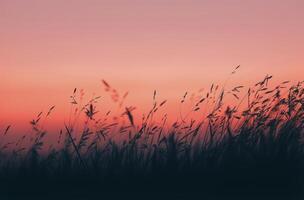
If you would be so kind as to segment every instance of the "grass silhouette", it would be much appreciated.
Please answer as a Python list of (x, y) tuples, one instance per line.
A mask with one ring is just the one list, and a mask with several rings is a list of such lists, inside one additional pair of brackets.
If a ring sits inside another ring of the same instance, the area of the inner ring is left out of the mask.
[[(213, 84), (207, 93), (194, 100), (192, 110), (168, 127), (166, 114), (159, 123), (154, 123), (153, 117), (158, 110), (165, 105), (166, 101), (156, 102), (156, 90), (153, 96), (153, 105), (149, 113), (143, 117), (141, 123), (135, 123), (133, 113), (134, 107), (123, 107), (123, 102), (128, 93), (121, 96), (103, 79), (104, 88), (124, 111), (121, 116), (129, 120), (128, 124), (107, 121), (110, 112), (106, 113), (101, 119), (97, 118), (96, 104), (100, 97), (94, 97), (87, 103), (82, 105), (83, 90), (78, 93), (76, 88), (71, 97), (71, 113), (70, 119), (60, 133), (57, 143), (51, 146), (45, 153), (41, 152), (47, 132), (40, 123), (44, 113), (39, 114), (31, 123), (34, 134), (30, 136), (24, 135), (17, 141), (12, 144), (8, 143), (1, 148), (0, 179), (2, 192), (25, 194), (30, 193), (55, 192), (61, 195), (71, 192), (87, 195), (113, 195), (120, 193), (133, 192), (137, 194), (144, 192), (163, 192), (174, 193), (187, 192), (205, 197), (210, 196), (240, 195), (255, 196), (282, 196), (291, 197), (302, 196), (304, 177), (303, 171), (304, 163), (303, 133), (304, 117), (304, 94), (303, 81), (290, 86), (287, 80), (272, 88), (268, 88), (268, 83), (272, 77), (268, 76), (249, 89), (244, 96), (240, 97), (243, 86), (238, 86), (228, 90)], [(225, 105), (224, 100), (227, 94), (239, 101), (238, 106)], [(83, 129), (80, 133), (76, 132), (76, 125), (82, 123), (81, 118), (82, 113), (86, 116)], [(196, 112), (203, 112), (202, 117), (198, 120), (191, 119), (190, 114)], [(187, 92), (179, 103), (184, 104), (188, 97)], [(49, 116), (56, 107), (52, 106), (45, 116)], [(8, 134), (11, 126), (7, 126), (3, 134)], [(169, 195), (165, 198), (174, 197)]]

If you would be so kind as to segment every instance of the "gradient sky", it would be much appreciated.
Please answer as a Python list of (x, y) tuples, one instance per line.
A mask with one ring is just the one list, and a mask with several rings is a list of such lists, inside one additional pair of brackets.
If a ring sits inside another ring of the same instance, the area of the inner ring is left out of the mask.
[(274, 75), (276, 80), (302, 80), (304, 69), (304, 1), (300, 0), (281, 1), (277, 0), (182, 0), (65, 0), (0, 0), (0, 69), (1, 79), (0, 90), (1, 94), (0, 105), (0, 126), (5, 124), (27, 122), (41, 110), (45, 111), (52, 105), (57, 105), (56, 118), (59, 122), (62, 117), (67, 115), (69, 96), (75, 87), (85, 89), (89, 97), (94, 92), (103, 96), (102, 101), (107, 101), (108, 96), (104, 94), (100, 80), (105, 79), (121, 92), (130, 91), (129, 102), (144, 108), (151, 104), (151, 98), (154, 88), (158, 90), (159, 98), (176, 101), (187, 91), (208, 87), (213, 82), (222, 83), (236, 65), (242, 66), (231, 83), (249, 84), (255, 82), (268, 73)]

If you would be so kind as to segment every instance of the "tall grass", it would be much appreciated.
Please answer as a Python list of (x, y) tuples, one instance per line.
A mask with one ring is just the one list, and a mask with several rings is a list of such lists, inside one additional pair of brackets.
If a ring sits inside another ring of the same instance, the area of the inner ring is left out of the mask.
[[(166, 106), (167, 101), (157, 102), (157, 91), (153, 95), (153, 104), (150, 111), (142, 118), (141, 122), (135, 122), (133, 114), (135, 107), (123, 106), (128, 93), (121, 95), (103, 79), (105, 90), (117, 104), (121, 115), (117, 117), (127, 119), (129, 123), (123, 123), (118, 119), (110, 121), (111, 111), (104, 114), (99, 113), (97, 109), (99, 97), (94, 97), (86, 103), (82, 103), (84, 95), (83, 91), (74, 90), (71, 96), (71, 110), (69, 120), (58, 135), (58, 141), (47, 148), (47, 152), (40, 151), (45, 145), (44, 140), (47, 132), (40, 123), (43, 116), (47, 118), (55, 110), (54, 105), (45, 115), (41, 112), (31, 123), (33, 135), (23, 135), (14, 143), (3, 144), (1, 150), (0, 177), (4, 186), (22, 184), (29, 183), (27, 189), (34, 185), (41, 189), (44, 184), (54, 186), (53, 183), (67, 183), (73, 189), (89, 188), (96, 192), (100, 191), (117, 190), (145, 191), (149, 190), (164, 191), (199, 191), (205, 194), (225, 193), (270, 194), (299, 194), (303, 190), (304, 176), (303, 172), (304, 162), (303, 134), (304, 118), (304, 94), (303, 81), (291, 86), (287, 80), (272, 88), (268, 87), (271, 76), (267, 76), (248, 90), (243, 86), (237, 86), (227, 90), (226, 84), (222, 87), (213, 84), (207, 92), (192, 98), (191, 110), (185, 114), (180, 109), (180, 115), (174, 123), (168, 125), (167, 114), (163, 116), (160, 122), (156, 123), (154, 117), (160, 109)], [(225, 97), (235, 99), (237, 104), (233, 106), (225, 104)], [(180, 101), (181, 107), (189, 100), (187, 92)], [(83, 124), (82, 132), (76, 132), (78, 124)], [(4, 130), (3, 136), (9, 134), (11, 125)], [(201, 117), (191, 118), (195, 113)], [(63, 190), (64, 185), (56, 190)], [(81, 116), (86, 116), (83, 122)]]

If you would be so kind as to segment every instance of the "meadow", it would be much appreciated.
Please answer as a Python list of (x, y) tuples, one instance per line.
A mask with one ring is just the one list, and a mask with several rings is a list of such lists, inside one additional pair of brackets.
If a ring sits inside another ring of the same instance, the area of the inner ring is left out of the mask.
[[(104, 89), (122, 110), (121, 115), (113, 117), (110, 112), (102, 114), (97, 109), (100, 97), (94, 97), (85, 103), (81, 103), (84, 93), (75, 88), (70, 97), (70, 119), (62, 128), (54, 144), (47, 145), (47, 132), (40, 123), (57, 109), (54, 105), (45, 113), (40, 113), (30, 123), (33, 133), (21, 135), (16, 141), (1, 144), (0, 150), (0, 193), (14, 195), (39, 194), (57, 194), (69, 197), (108, 196), (135, 194), (133, 198), (145, 193), (141, 198), (161, 198), (160, 193), (170, 199), (181, 193), (203, 197), (212, 196), (226, 197), (231, 195), (253, 197), (302, 197), (304, 182), (304, 150), (303, 145), (304, 123), (304, 81), (293, 84), (286, 80), (273, 87), (268, 86), (273, 77), (267, 75), (263, 80), (248, 88), (241, 86), (230, 88), (213, 84), (203, 95), (193, 98), (189, 112), (180, 114), (177, 121), (167, 122), (167, 113), (157, 121), (155, 117), (160, 109), (165, 109), (167, 101), (157, 101), (157, 91), (153, 92), (151, 110), (138, 120), (133, 114), (135, 107), (124, 106), (123, 102), (128, 94), (120, 95), (108, 82), (103, 81)], [(180, 100), (181, 106), (190, 100), (189, 94), (185, 93)], [(238, 104), (230, 105), (224, 102), (227, 96), (233, 98)], [(4, 136), (9, 134), (13, 125), (8, 127), (2, 132)], [(198, 113), (200, 117), (191, 118)], [(80, 131), (76, 126), (82, 127)]]

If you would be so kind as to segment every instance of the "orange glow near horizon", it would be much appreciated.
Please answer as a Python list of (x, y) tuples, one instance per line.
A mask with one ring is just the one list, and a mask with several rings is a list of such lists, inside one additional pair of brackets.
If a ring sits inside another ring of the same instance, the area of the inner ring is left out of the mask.
[(168, 100), (165, 110), (174, 116), (178, 113), (177, 106), (181, 98), (186, 91), (190, 93), (195, 92), (202, 88), (208, 89), (212, 83), (222, 85), (236, 66), (241, 65), (239, 71), (231, 77), (227, 87), (238, 85), (250, 86), (269, 74), (274, 75), (274, 82), (289, 80), (295, 82), (304, 78), (304, 20), (304, 2), (295, 0), (287, 1), (272, 0), (268, 1), (256, 0), (244, 1), (238, 0), (216, 1), (208, 0), (204, 1), (196, 0), (185, 1), (177, 0), (130, 1), (114, 0), (101, 1), (93, 0), (84, 1), (78, 0), (69, 1), (55, 0), (40, 1), (34, 0), (23, 1), (11, 0), (0, 0), (0, 72), (1, 76), (0, 87), (1, 96), (0, 103), (0, 129), (10, 124), (22, 127), (28, 126), (28, 122), (41, 111), (46, 112), (52, 105), (56, 105), (56, 109), (50, 120), (51, 125), (62, 125), (69, 115), (69, 97), (74, 88), (84, 89), (87, 99), (94, 94), (101, 97), (99, 110), (103, 113), (110, 109), (115, 109), (108, 94), (104, 92), (101, 80), (105, 79), (121, 94), (127, 91), (130, 93), (126, 101), (126, 105), (139, 107), (136, 112), (140, 115), (151, 107), (153, 91), (157, 90), (158, 101)]

